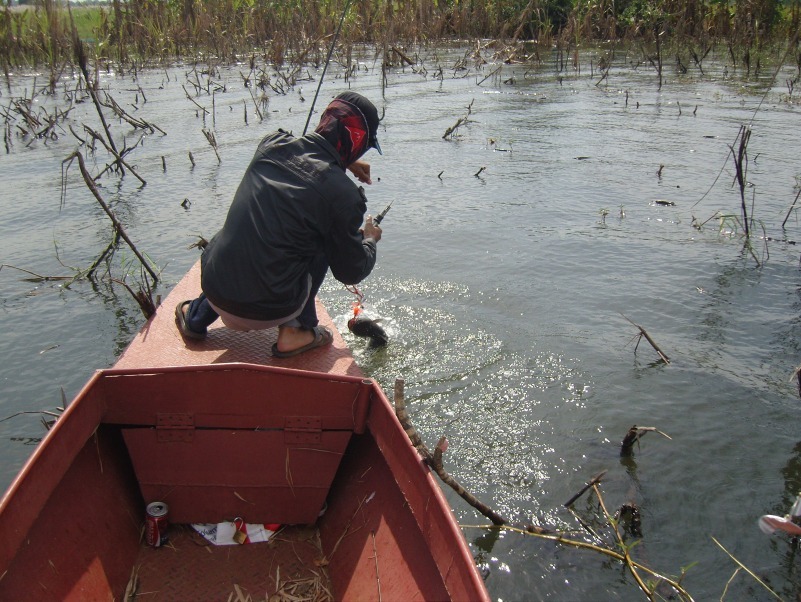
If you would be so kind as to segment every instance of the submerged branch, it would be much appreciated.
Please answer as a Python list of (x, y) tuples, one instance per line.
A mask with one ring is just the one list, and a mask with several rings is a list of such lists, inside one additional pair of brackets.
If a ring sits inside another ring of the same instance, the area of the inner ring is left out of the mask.
[(0, 270), (5, 267), (23, 272), (31, 275), (34, 278), (25, 278), (24, 280), (31, 282), (61, 281), (64, 280), (72, 280), (73, 276), (44, 276), (29, 270), (8, 264), (0, 264)]
[(78, 160), (80, 170), (87, 186), (112, 222), (116, 231), (125, 241), (136, 256), (140, 263), (148, 272), (156, 283), (159, 281), (158, 275), (128, 236), (123, 226), (119, 221), (114, 213), (107, 205), (100, 194), (91, 176), (86, 169), (83, 157), (79, 151), (74, 152), (62, 162), (66, 164), (68, 169), (74, 159)]

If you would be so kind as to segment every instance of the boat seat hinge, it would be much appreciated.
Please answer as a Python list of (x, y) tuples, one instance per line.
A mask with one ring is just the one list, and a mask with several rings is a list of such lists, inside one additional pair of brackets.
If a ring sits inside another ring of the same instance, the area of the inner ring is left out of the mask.
[(157, 413), (156, 422), (157, 439), (159, 443), (166, 442), (192, 442), (194, 437), (194, 415), (189, 413)]
[(284, 442), (287, 444), (299, 444), (320, 443), (322, 433), (321, 418), (312, 416), (299, 416), (295, 417), (285, 417)]

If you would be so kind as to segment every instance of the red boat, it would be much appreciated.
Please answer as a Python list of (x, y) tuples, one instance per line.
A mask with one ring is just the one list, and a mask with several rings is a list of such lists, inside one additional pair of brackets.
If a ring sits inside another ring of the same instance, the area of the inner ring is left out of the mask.
[[(0, 502), (0, 600), (318, 600), (490, 600), (469, 549), (434, 476), (423, 463), (396, 418), (390, 402), (375, 381), (364, 378), (324, 307), (317, 306), (321, 321), (335, 332), (334, 345), (284, 360), (269, 356), (275, 332), (240, 333), (212, 327), (206, 340), (186, 343), (176, 330), (172, 312), (177, 302), (197, 295), (200, 269), (197, 265), (181, 281), (111, 369), (96, 372), (42, 441)], [(214, 546), (191, 527), (191, 523), (281, 524), (269, 542)], [(147, 544), (145, 533), (147, 504), (158, 501), (168, 506), (168, 541), (157, 547)]]

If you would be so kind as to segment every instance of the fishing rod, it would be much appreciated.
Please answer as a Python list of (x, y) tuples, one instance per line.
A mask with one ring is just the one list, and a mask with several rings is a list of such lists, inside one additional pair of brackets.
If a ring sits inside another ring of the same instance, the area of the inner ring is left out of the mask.
[(332, 40), (322, 74), (318, 83), (317, 89), (311, 105), (310, 110), (303, 132), (305, 137), (318, 95), (323, 81), (338, 37), (351, 2), (351, 0), (347, 0), (337, 29)]

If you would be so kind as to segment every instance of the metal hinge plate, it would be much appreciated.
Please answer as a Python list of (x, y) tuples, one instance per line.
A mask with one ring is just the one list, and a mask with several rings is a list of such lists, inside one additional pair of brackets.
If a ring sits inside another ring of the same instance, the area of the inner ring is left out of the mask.
[(285, 443), (290, 444), (301, 444), (320, 443), (322, 431), (320, 417), (301, 416), (297, 417), (285, 417)]
[(157, 438), (158, 442), (192, 442), (194, 437), (194, 415), (186, 413), (158, 413), (156, 417), (156, 422)]

